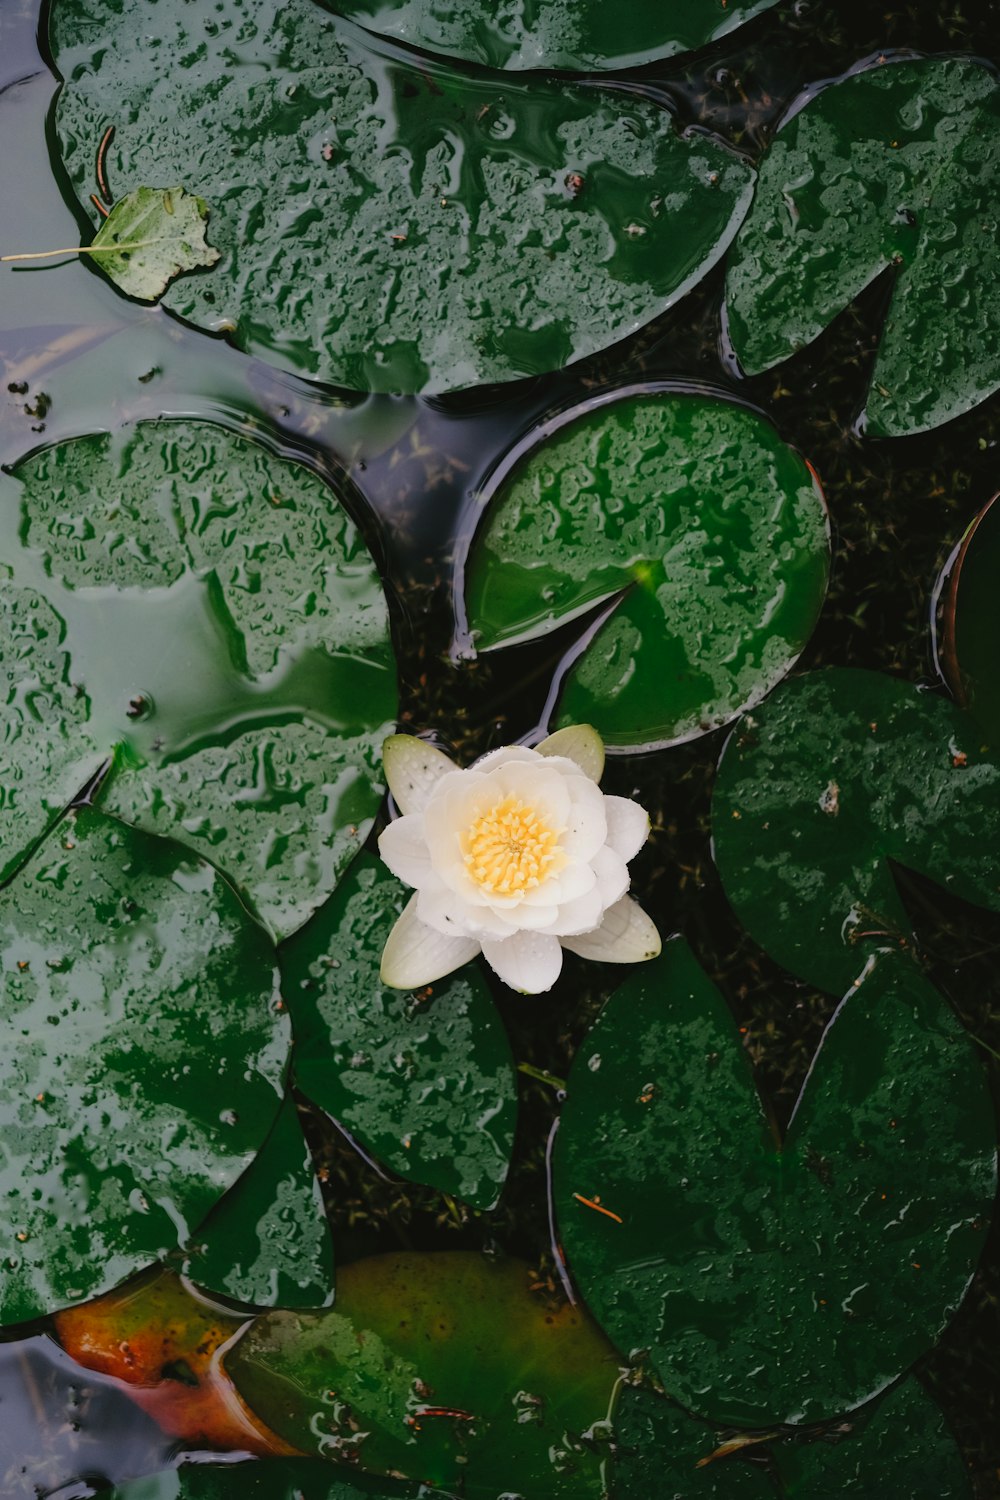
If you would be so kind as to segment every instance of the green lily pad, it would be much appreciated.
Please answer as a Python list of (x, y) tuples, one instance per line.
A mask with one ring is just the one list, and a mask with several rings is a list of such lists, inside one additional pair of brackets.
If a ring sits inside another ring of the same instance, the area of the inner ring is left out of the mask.
[(318, 1308), (332, 1304), (334, 1293), (334, 1258), (330, 1229), (310, 1152), (302, 1132), (294, 1099), (288, 1094), (266, 1140), (248, 1169), (218, 1204), (193, 1237), (184, 1266), (184, 1274), (205, 1291), (249, 1306)]
[(942, 656), (950, 686), (981, 727), (993, 746), (1000, 746), (1000, 606), (997, 595), (997, 581), (1000, 576), (1000, 507), (995, 496), (975, 519), (965, 535), (951, 571), (946, 609)]
[(830, 993), (842, 993), (862, 969), (869, 955), (888, 944), (908, 946), (912, 931), (892, 874), (890, 860), (927, 876), (969, 902), (1000, 910), (1000, 762), (983, 750), (978, 725), (949, 702), (897, 679), (857, 669), (825, 669), (787, 682), (734, 729), (721, 758), (712, 809), (714, 855), (728, 898), (750, 933), (784, 967)]
[(488, 0), (468, 0), (460, 6), (444, 6), (431, 0), (336, 0), (331, 7), (376, 32), (429, 51), (496, 68), (589, 71), (632, 67), (709, 45), (775, 4), (776, 0), (673, 0), (666, 6), (659, 0), (628, 0), (614, 7), (599, 0), (535, 0), (531, 5), (497, 6)]
[(316, 1460), (291, 1458), (213, 1465), (201, 1461), (122, 1484), (110, 1493), (109, 1500), (422, 1500), (431, 1500), (431, 1493), (422, 1487), (400, 1485), (384, 1480), (375, 1482), (367, 1481), (363, 1475), (353, 1476), (350, 1482), (331, 1476), (329, 1465)]
[(554, 1193), (560, 1232), (571, 1275), (600, 1323), (624, 1354), (643, 1351), (670, 1394), (690, 1410), (720, 1424), (754, 1428), (819, 1421), (848, 1412), (879, 1392), (933, 1345), (963, 1295), (986, 1237), (996, 1187), (995, 1130), (987, 1081), (975, 1049), (949, 1008), (908, 960), (883, 955), (846, 999), (828, 1028), (782, 1146), (775, 1142), (729, 1010), (681, 938), (613, 994), (575, 1059), (554, 1154)]
[(218, 864), (275, 932), (283, 935), (301, 925), (328, 894), (365, 837), (381, 796), (379, 747), (396, 714), (396, 693), (386, 607), (377, 572), (359, 534), (326, 485), (308, 471), (208, 422), (162, 421), (58, 444), (18, 465), (0, 501), (0, 653), (13, 731), (0, 799), (0, 835), (10, 869), (91, 775), (113, 755), (115, 768), (103, 794), (106, 809), (151, 832), (174, 835)]
[(787, 672), (810, 635), (825, 596), (829, 558), (828, 524), (822, 494), (805, 461), (784, 443), (762, 415), (740, 404), (706, 395), (653, 388), (620, 392), (557, 417), (500, 464), (481, 499), (488, 508), (466, 565), (465, 596), (469, 629), (478, 650), (542, 638), (552, 627), (610, 604), (615, 610), (569, 673), (560, 701), (558, 723), (591, 723), (610, 747), (648, 746), (678, 742), (717, 727), (766, 694)]
[(692, 1418), (673, 1402), (647, 1389), (625, 1386), (619, 1396), (614, 1415), (615, 1447), (611, 1500), (634, 1500), (638, 1497), (655, 1497), (659, 1500), (774, 1500), (775, 1490), (766, 1472), (730, 1456), (706, 1462), (723, 1441), (721, 1435)]
[(217, 871), (171, 840), (151, 838), (87, 808), (68, 818), (0, 896), (5, 1041), (0, 1068), (0, 1108), (5, 1122), (0, 1186), (4, 1224), (0, 1254), (0, 1321), (7, 1325), (94, 1297), (177, 1247), (244, 1171), (269, 1130), (279, 1104), (289, 1042), (287, 1019), (278, 1013), (274, 948)]
[(884, 1500), (911, 1500), (922, 1495), (939, 1500), (970, 1500), (972, 1492), (962, 1457), (939, 1409), (917, 1382), (910, 1377), (880, 1401), (871, 1413), (863, 1413), (855, 1431), (839, 1440), (776, 1444), (774, 1455), (787, 1500), (838, 1500), (851, 1495), (866, 1500), (878, 1494)]
[(75, 191), (88, 210), (96, 152), (111, 114), (117, 128), (105, 161), (112, 191), (147, 182), (181, 181), (212, 204), (212, 237), (223, 257), (210, 274), (179, 279), (167, 291), (163, 304), (201, 328), (227, 331), (238, 346), (312, 378), (364, 391), (439, 391), (551, 371), (619, 340), (670, 306), (722, 256), (750, 200), (753, 169), (708, 134), (680, 134), (669, 112), (648, 99), (538, 77), (525, 82), (464, 74), (371, 39), (312, 0), (244, 0), (238, 18), (221, 15), (210, 0), (55, 0), (49, 11), (51, 52), (63, 80), (55, 126)]
[(934, 427), (967, 411), (1000, 387), (1000, 243), (995, 185), (1000, 167), (1000, 91), (994, 71), (967, 58), (930, 58), (880, 63), (823, 87), (788, 117), (763, 160), (754, 204), (739, 235), (728, 267), (726, 299), (730, 334), (739, 362), (751, 375), (772, 367), (812, 341), (863, 289), (889, 267), (895, 267), (893, 294), (866, 403), (868, 432), (882, 436), (900, 436)]
[(479, 1209), (493, 1207), (505, 1180), (513, 1144), (517, 1102), (516, 1076), (507, 1036), (479, 968), (472, 964), (416, 994), (388, 988), (380, 982), (379, 967), (384, 943), (411, 893), (374, 857), (362, 852), (332, 898), (307, 927), (281, 948), (283, 993), (291, 1011), (296, 1040), (295, 1084), (398, 1175), (458, 1196)]
[(545, 1496), (545, 1500), (596, 1500), (603, 1494), (609, 1409), (618, 1373), (616, 1357), (599, 1330), (577, 1309), (530, 1291), (531, 1272), (517, 1261), (493, 1264), (474, 1252), (388, 1254), (355, 1263), (339, 1270), (337, 1307), (323, 1314), (270, 1313), (259, 1318), (225, 1358), (226, 1369), (249, 1408), (284, 1439), (303, 1451), (352, 1460), (369, 1472), (388, 1472), (460, 1492), (467, 1500), (495, 1500), (500, 1493)]
[(220, 259), (220, 252), (207, 243), (204, 229), (209, 209), (203, 200), (178, 187), (163, 189), (140, 187), (118, 201), (100, 227), (89, 248), (103, 273), (129, 296), (145, 301), (156, 301), (175, 277), (200, 267), (210, 267)]

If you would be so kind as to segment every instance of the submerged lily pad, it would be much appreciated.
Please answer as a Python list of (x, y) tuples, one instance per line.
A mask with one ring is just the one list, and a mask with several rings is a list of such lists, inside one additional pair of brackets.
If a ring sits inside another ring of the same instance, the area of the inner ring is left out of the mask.
[(295, 929), (324, 900), (363, 840), (381, 796), (379, 749), (396, 713), (396, 692), (385, 601), (375, 567), (356, 529), (325, 484), (305, 469), (206, 422), (162, 421), (58, 444), (19, 464), (0, 499), (0, 560), (10, 572), (0, 583), (0, 662), (6, 670), (10, 728), (0, 818), (6, 873), (96, 769), (115, 755), (103, 806), (139, 827), (178, 837), (218, 864), (279, 935)]
[(933, 1345), (964, 1293), (986, 1237), (996, 1187), (994, 1123), (987, 1079), (974, 1047), (945, 1003), (907, 959), (884, 955), (849, 994), (828, 1027), (782, 1145), (772, 1133), (728, 1008), (681, 938), (613, 994), (575, 1059), (554, 1154), (554, 1192), (561, 1238), (571, 1274), (602, 1326), (624, 1354), (643, 1350), (669, 1393), (690, 1410), (721, 1424), (754, 1427), (812, 1422), (846, 1413), (877, 1394)]
[(0, 934), (5, 1042), (0, 1063), (0, 1105), (5, 1123), (0, 1195), (3, 1205), (0, 1259), (0, 1322), (14, 1323), (99, 1294), (178, 1246), (248, 1166), (277, 1113), (289, 1043), (287, 1019), (278, 1014), (273, 946), (217, 872), (173, 841), (149, 837), (89, 809), (64, 822), (0, 896)]
[(176, 276), (200, 267), (210, 267), (218, 261), (221, 253), (206, 242), (205, 227), (208, 211), (205, 201), (177, 187), (165, 189), (140, 187), (118, 201), (100, 227), (89, 248), (101, 270), (129, 296), (146, 301), (156, 301)]
[(609, 603), (615, 609), (569, 673), (559, 705), (559, 724), (592, 723), (609, 746), (624, 747), (674, 743), (716, 727), (765, 695), (790, 668), (812, 631), (825, 594), (829, 556), (828, 526), (822, 494), (807, 465), (757, 411), (713, 396), (655, 389), (622, 391), (557, 417), (499, 465), (481, 500), (488, 507), (466, 565), (465, 596), (470, 636), (480, 650), (544, 637), (551, 628)]
[(775, 1446), (774, 1455), (784, 1494), (790, 1500), (837, 1500), (851, 1496), (866, 1500), (878, 1495), (884, 1500), (912, 1500), (923, 1495), (938, 1500), (971, 1500), (972, 1490), (962, 1457), (941, 1412), (915, 1379), (907, 1379), (880, 1401), (871, 1412), (862, 1413), (854, 1431), (836, 1441), (786, 1442)]
[(118, 1486), (109, 1496), (109, 1500), (428, 1500), (428, 1491), (421, 1487), (397, 1484), (387, 1480), (368, 1481), (360, 1474), (349, 1481), (331, 1475), (329, 1465), (317, 1460), (291, 1458), (251, 1462), (210, 1464), (200, 1458), (197, 1462)]
[(750, 933), (783, 967), (831, 993), (842, 993), (862, 969), (869, 954), (891, 943), (903, 948), (911, 942), (911, 926), (893, 878), (890, 860), (923, 874), (970, 902), (1000, 910), (1000, 760), (983, 750), (980, 728), (950, 702), (902, 681), (864, 670), (833, 668), (788, 681), (735, 728), (722, 754), (712, 807), (713, 850), (727, 896)]
[(600, 1500), (610, 1432), (605, 1426), (618, 1373), (616, 1357), (599, 1330), (579, 1310), (530, 1290), (530, 1268), (519, 1262), (492, 1264), (475, 1252), (387, 1254), (353, 1263), (339, 1271), (337, 1306), (325, 1314), (273, 1313), (260, 1317), (226, 1357), (225, 1365), (243, 1401), (285, 1439), (303, 1451), (353, 1461), (358, 1468), (416, 1478), (474, 1500), (494, 1500), (501, 1494), (543, 1495), (549, 1500)]
[(212, 236), (223, 257), (211, 273), (174, 282), (163, 303), (201, 328), (228, 331), (239, 346), (313, 378), (361, 390), (438, 391), (550, 371), (618, 340), (669, 307), (722, 256), (749, 202), (753, 170), (722, 143), (703, 133), (680, 134), (666, 109), (634, 95), (551, 80), (469, 76), (377, 42), (311, 0), (246, 0), (231, 17), (208, 0), (54, 0), (49, 12), (52, 55), (64, 80), (55, 125), (77, 195), (89, 207), (95, 154), (110, 117), (117, 128), (105, 160), (112, 191), (146, 182), (181, 181), (212, 204)]
[(966, 534), (951, 571), (942, 654), (950, 686), (983, 729), (992, 745), (1000, 747), (1000, 584), (1000, 507), (995, 496), (973, 522)]
[(309, 1147), (304, 1138), (294, 1099), (287, 1094), (268, 1137), (251, 1165), (193, 1236), (183, 1271), (198, 1287), (248, 1306), (319, 1308), (332, 1304), (334, 1293), (334, 1261), (331, 1234)]
[(532, 0), (532, 4), (499, 5), (487, 0), (466, 0), (460, 5), (442, 5), (434, 0), (334, 0), (330, 7), (372, 30), (426, 50), (493, 67), (517, 70), (541, 68), (583, 71), (631, 67), (709, 45), (775, 4), (776, 0), (672, 0), (627, 0), (612, 6), (605, 0)]
[(995, 187), (1000, 167), (1000, 91), (994, 71), (969, 59), (930, 58), (880, 63), (825, 86), (789, 115), (762, 162), (755, 201), (736, 242), (728, 268), (726, 302), (733, 346), (742, 366), (751, 375), (772, 367), (809, 343), (868, 285), (890, 267), (896, 268), (893, 292), (867, 399), (867, 429), (874, 435), (899, 436), (932, 428), (970, 409), (1000, 387), (1000, 225)]
[(507, 1037), (480, 968), (472, 964), (416, 994), (389, 989), (380, 982), (379, 967), (384, 943), (410, 894), (376, 858), (362, 852), (332, 898), (307, 927), (281, 948), (283, 993), (291, 1011), (296, 1040), (295, 1080), (298, 1087), (398, 1175), (456, 1195), (479, 1209), (494, 1206), (506, 1177), (516, 1122), (516, 1078)]

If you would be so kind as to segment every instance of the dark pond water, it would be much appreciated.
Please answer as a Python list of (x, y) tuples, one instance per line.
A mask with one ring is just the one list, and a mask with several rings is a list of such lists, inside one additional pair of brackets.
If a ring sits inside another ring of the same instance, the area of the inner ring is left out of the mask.
[[(451, 561), (475, 514), (469, 500), (485, 475), (545, 414), (584, 399), (613, 381), (682, 380), (737, 391), (760, 404), (819, 470), (831, 509), (835, 551), (831, 593), (805, 662), (861, 665), (936, 684), (930, 600), (936, 576), (969, 521), (997, 488), (998, 399), (937, 432), (905, 440), (867, 441), (856, 427), (888, 292), (877, 283), (805, 354), (752, 382), (737, 381), (719, 343), (720, 273), (715, 273), (678, 308), (626, 343), (559, 376), (433, 399), (350, 396), (279, 373), (155, 309), (130, 304), (87, 265), (70, 259), (60, 266), (0, 271), (0, 461), (10, 465), (42, 445), (148, 416), (194, 414), (256, 428), (339, 484), (387, 580), (401, 665), (404, 721), (434, 731), (463, 758), (524, 735), (544, 718), (568, 639), (554, 635), (548, 648), (512, 649), (501, 666), (452, 659)], [(607, 790), (637, 795), (652, 811), (655, 833), (633, 876), (665, 930), (683, 928), (709, 972), (722, 982), (779, 1119), (785, 1119), (831, 1007), (830, 999), (788, 979), (739, 931), (717, 886), (707, 840), (708, 789), (722, 738), (716, 734), (664, 755), (622, 758), (611, 765)], [(630, 74), (627, 86), (671, 100), (683, 120), (702, 122), (754, 157), (799, 90), (885, 48), (967, 53), (999, 61), (1000, 7), (991, 0), (872, 5), (787, 2), (703, 56)], [(0, 1494), (81, 1497), (172, 1462), (173, 1445), (108, 1381), (77, 1369), (40, 1329), (0, 1346)], [(443, 1221), (433, 1195), (387, 1183), (314, 1116), (308, 1123), (325, 1165), (340, 1260), (390, 1246), (502, 1245), (551, 1270), (543, 1156), (554, 1101), (544, 1083), (526, 1084), (518, 1158), (501, 1207), (473, 1223)], [(49, 153), (54, 80), (45, 62), (37, 0), (0, 0), (0, 193), (3, 252), (76, 244), (82, 231)], [(946, 1411), (984, 1496), (1000, 1494), (1000, 1250), (995, 1235), (967, 1302), (945, 1341), (920, 1372)], [(1000, 923), (907, 879), (904, 893), (937, 980), (977, 1038), (1000, 1049)], [(518, 1059), (560, 1077), (605, 992), (582, 987), (576, 970), (532, 1018), (498, 994)]]

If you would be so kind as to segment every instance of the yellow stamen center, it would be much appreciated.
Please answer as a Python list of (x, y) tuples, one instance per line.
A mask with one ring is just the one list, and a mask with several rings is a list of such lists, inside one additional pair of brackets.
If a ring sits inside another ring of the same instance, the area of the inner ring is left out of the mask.
[(566, 866), (566, 857), (558, 843), (563, 830), (549, 826), (536, 807), (510, 795), (474, 821), (460, 839), (460, 845), (467, 870), (474, 882), (485, 892), (502, 896), (523, 895)]

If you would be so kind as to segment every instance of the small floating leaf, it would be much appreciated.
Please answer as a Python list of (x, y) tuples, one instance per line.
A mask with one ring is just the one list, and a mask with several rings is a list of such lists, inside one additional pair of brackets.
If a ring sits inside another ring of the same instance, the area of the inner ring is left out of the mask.
[(961, 1454), (941, 1412), (912, 1376), (876, 1403), (871, 1411), (858, 1413), (850, 1433), (838, 1439), (775, 1444), (774, 1458), (787, 1500), (840, 1500), (845, 1497), (868, 1500), (877, 1495), (886, 1500), (911, 1500), (922, 1495), (939, 1500), (971, 1500), (972, 1492)]
[(932, 879), (968, 901), (1000, 910), (1000, 761), (983, 750), (980, 728), (949, 701), (896, 679), (862, 670), (832, 668), (790, 680), (735, 727), (723, 751), (712, 806), (713, 847), (727, 896), (750, 933), (779, 963), (804, 979), (835, 994), (843, 992), (862, 969), (869, 954), (888, 945), (906, 947), (912, 931), (888, 862), (894, 861)]
[(615, 342), (671, 306), (720, 259), (749, 203), (753, 170), (726, 145), (703, 132), (683, 134), (666, 108), (637, 95), (538, 76), (525, 80), (459, 71), (367, 37), (314, 0), (242, 0), (238, 24), (221, 21), (213, 0), (55, 0), (49, 11), (51, 50), (64, 78), (55, 123), (74, 188), (85, 205), (92, 190), (94, 157), (112, 107), (117, 131), (106, 156), (110, 182), (182, 181), (212, 204), (212, 238), (223, 254), (213, 275), (181, 278), (166, 292), (165, 305), (199, 327), (227, 331), (238, 346), (314, 378), (361, 391), (442, 391), (551, 371)]
[(605, 0), (542, 0), (532, 6), (498, 6), (489, 0), (466, 0), (460, 5), (442, 5), (432, 0), (336, 0), (334, 8), (370, 29), (435, 53), (459, 57), (471, 62), (510, 70), (551, 69), (582, 71), (632, 67), (709, 45), (773, 5), (777, 0), (725, 0), (718, 5), (699, 0), (622, 0), (613, 6)]
[[(718, 1424), (757, 1428), (832, 1418), (869, 1400), (932, 1346), (963, 1296), (987, 1234), (996, 1185), (994, 1124), (987, 1080), (975, 1048), (944, 1001), (906, 959), (884, 955), (844, 1001), (827, 1030), (781, 1147), (772, 1135), (729, 1009), (683, 941), (678, 938), (612, 995), (574, 1061), (553, 1160), (557, 1220), (571, 1275), (620, 1352), (644, 1351), (671, 1397)], [(596, 1202), (616, 1215), (594, 1213)]]
[(7, 874), (62, 807), (112, 755), (115, 768), (102, 793), (106, 809), (149, 831), (175, 836), (213, 859), (279, 935), (296, 929), (325, 898), (365, 837), (381, 796), (380, 747), (397, 707), (385, 598), (372, 559), (333, 492), (308, 470), (207, 422), (162, 421), (60, 443), (33, 456), (0, 481), (0, 559), (9, 572), (0, 581), (0, 671), (6, 679), (10, 739), (0, 777), (0, 840)]
[(495, 1500), (499, 1494), (540, 1495), (549, 1500), (600, 1500), (607, 1452), (600, 1443), (618, 1373), (616, 1357), (600, 1331), (581, 1311), (530, 1287), (532, 1276), (526, 1264), (511, 1261), (494, 1264), (470, 1251), (388, 1254), (356, 1262), (339, 1270), (336, 1308), (323, 1314), (269, 1313), (259, 1318), (226, 1357), (226, 1367), (242, 1399), (289, 1443), (306, 1452), (350, 1460), (366, 1470), (416, 1478), (474, 1500)]
[(975, 519), (964, 537), (950, 576), (942, 655), (950, 686), (982, 728), (992, 746), (1000, 747), (1000, 584), (1000, 504), (995, 496)]
[(502, 463), (484, 498), (489, 507), (473, 542), (464, 580), (468, 623), (478, 649), (541, 638), (554, 626), (608, 603), (614, 611), (570, 671), (560, 703), (560, 724), (592, 723), (608, 745), (622, 747), (674, 743), (716, 727), (765, 694), (789, 669), (811, 633), (825, 593), (830, 545), (823, 497), (808, 467), (760, 414), (730, 400), (657, 389), (626, 391), (548, 421), (526, 452)]
[(273, 947), (217, 872), (176, 843), (142, 834), (87, 808), (63, 822), (0, 896), (4, 1045), (0, 1059), (0, 1107), (5, 1124), (0, 1189), (0, 1323), (19, 1322), (102, 1293), (176, 1246), (246, 1169), (276, 1116), (288, 1048), (288, 1021), (274, 1012), (277, 995)]
[(334, 1293), (333, 1245), (322, 1197), (293, 1097), (289, 1093), (284, 1100), (271, 1131), (249, 1168), (217, 1205), (193, 1237), (183, 1271), (199, 1288), (247, 1305), (316, 1308), (331, 1304)]
[(970, 409), (1000, 387), (1000, 242), (995, 184), (1000, 167), (1000, 90), (993, 70), (963, 57), (882, 62), (821, 88), (787, 118), (762, 162), (755, 201), (736, 242), (726, 278), (730, 335), (740, 362), (751, 375), (770, 368), (812, 341), (862, 290), (891, 266), (895, 270), (893, 293), (867, 400), (868, 431), (879, 436), (900, 436), (934, 427)]
[(362, 852), (332, 898), (307, 927), (280, 948), (284, 994), (291, 1011), (296, 1040), (295, 1080), (298, 1087), (396, 1173), (463, 1199), (478, 1208), (495, 1204), (507, 1173), (516, 1119), (516, 1078), (506, 1034), (479, 966), (471, 964), (415, 995), (387, 988), (379, 980), (379, 967), (385, 942), (410, 894), (376, 858)]

